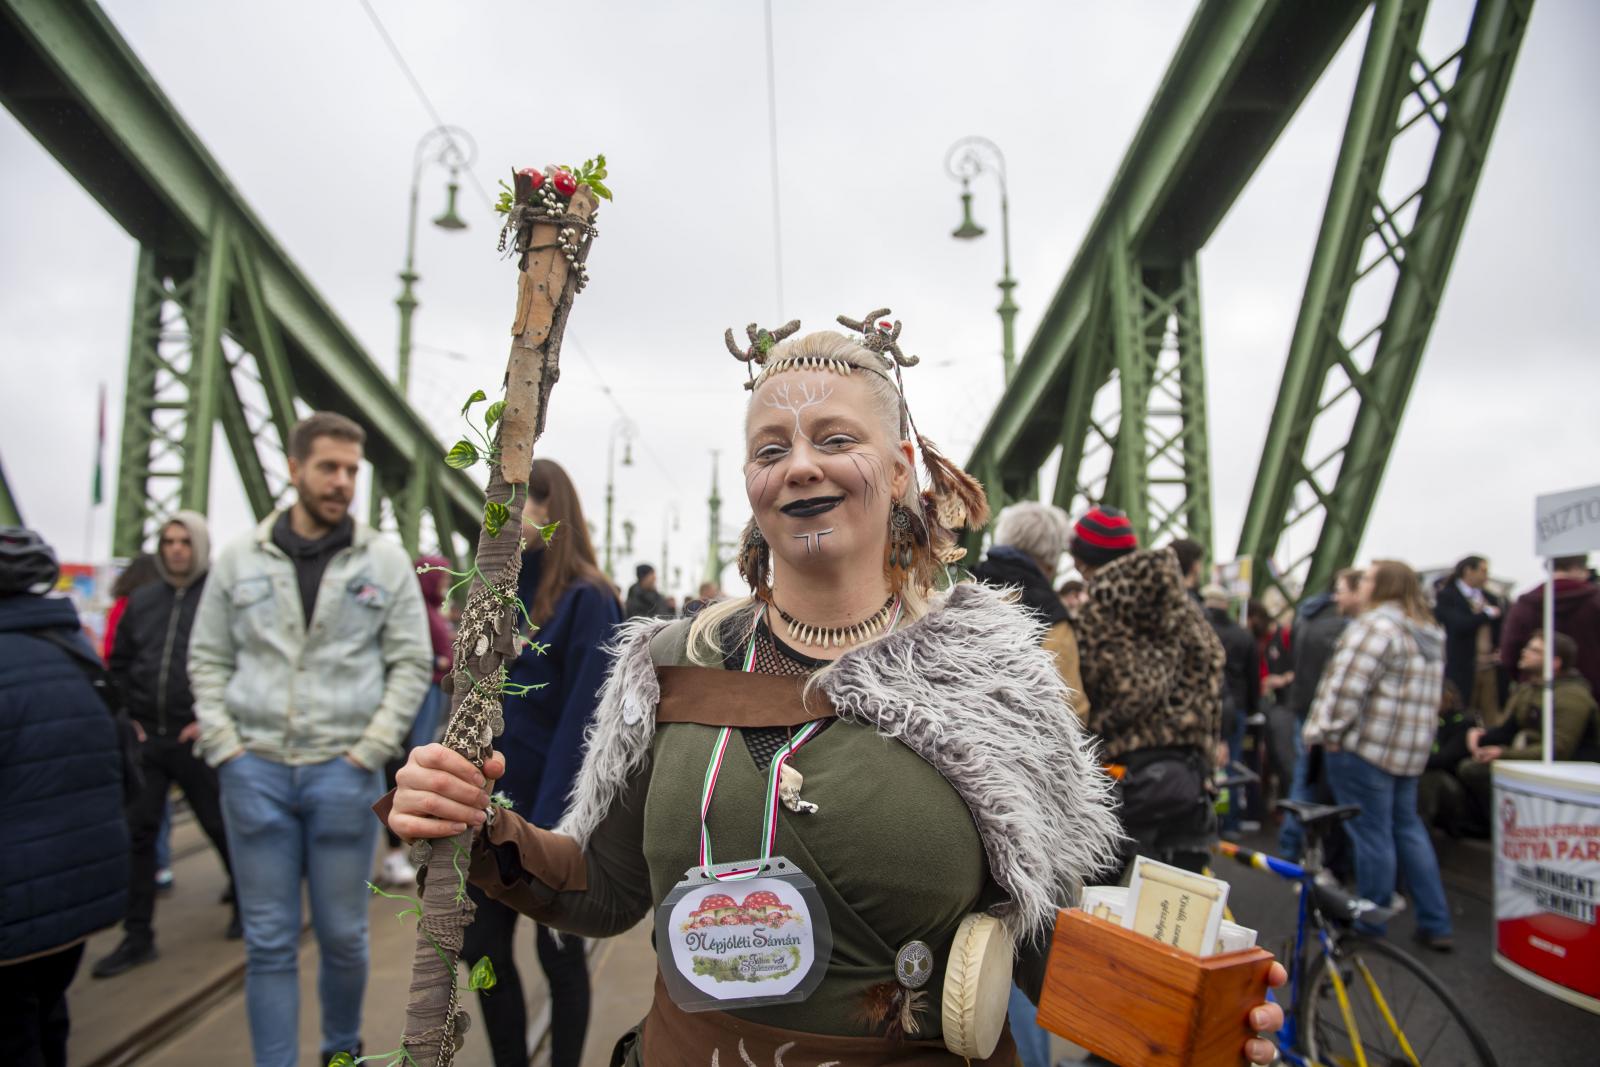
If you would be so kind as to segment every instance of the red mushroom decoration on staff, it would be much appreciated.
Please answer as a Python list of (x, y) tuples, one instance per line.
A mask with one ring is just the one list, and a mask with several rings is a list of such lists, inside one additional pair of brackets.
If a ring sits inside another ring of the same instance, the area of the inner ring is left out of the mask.
[[(523, 637), (516, 591), (524, 544), (522, 515), (535, 445), (545, 426), (551, 391), (559, 376), (560, 346), (573, 300), (587, 283), (586, 261), (595, 235), (598, 200), (609, 199), (604, 155), (578, 166), (518, 170), (498, 202), (506, 221), (500, 235), (500, 250), (517, 257), (519, 276), (503, 399), (490, 403), (483, 416), (488, 472), (483, 519), (473, 566), (467, 576), (471, 583), (454, 644), (454, 668), (443, 684), (451, 700), (451, 714), (442, 742), (481, 768), (502, 728), (502, 698), (507, 664), (517, 656)], [(459, 1006), (457, 960), (475, 909), (464, 888), (474, 830), (414, 846), (422, 902), (402, 1047), (413, 1067), (447, 1067), (461, 1046), (469, 1017)], [(480, 458), (478, 448), (465, 439), (452, 448), (446, 462), (465, 468)], [(463, 413), (487, 397), (480, 389), (469, 399)]]

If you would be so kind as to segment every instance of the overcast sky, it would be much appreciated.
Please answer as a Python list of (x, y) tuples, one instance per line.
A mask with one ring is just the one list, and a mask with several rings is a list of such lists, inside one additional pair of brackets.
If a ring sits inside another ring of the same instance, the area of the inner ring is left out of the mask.
[[(704, 566), (711, 451), (720, 448), (727, 536), (747, 517), (738, 472), (743, 371), (722, 349), (723, 328), (796, 316), (812, 329), (886, 303), (906, 322), (905, 347), (925, 360), (907, 379), (917, 423), (958, 459), (967, 456), (1000, 391), (997, 194), (985, 179), (973, 188), (985, 241), (953, 242), (958, 190), (942, 170), (946, 147), (970, 132), (996, 140), (1008, 154), (1020, 350), (1078, 248), (1194, 8), (1191, 3), (911, 2), (774, 1), (784, 300), (776, 297), (762, 7), (758, 1), (587, 5), (376, 0), (376, 8), (444, 118), (477, 137), (479, 182), (489, 189), (508, 168), (608, 154), (616, 203), (605, 209), (541, 452), (571, 470), (594, 523), (602, 521), (607, 437), (622, 408), (638, 428), (633, 467), (617, 470), (618, 516), (637, 523), (639, 557), (657, 562), (670, 508), (681, 516), (670, 553), (690, 583)], [(1579, 0), (1538, 3), (1440, 314), (1363, 546), (1363, 556), (1397, 556), (1427, 567), (1476, 551), (1520, 585), (1533, 580), (1532, 496), (1600, 481), (1599, 301), (1593, 295), (1600, 151), (1600, 6)], [(432, 123), (356, 0), (251, 4), (213, 0), (109, 0), (109, 15), (260, 217), (382, 367), (393, 368), (398, 284), (412, 148)], [(115, 463), (136, 246), (7, 113), (0, 118), (7, 196), (0, 198), (0, 332), (6, 351), (0, 403), (0, 458), (27, 519), (72, 559), (84, 558), (98, 382), (108, 386)], [(1232, 555), (1274, 401), (1366, 29), (1361, 23), (1204, 251), (1201, 262), (1218, 556)], [(461, 192), (470, 231), (421, 230), (412, 396), (442, 438), (453, 436), (460, 397), (498, 382), (506, 353), (515, 271), (493, 251), (496, 226), (469, 182)], [(249, 515), (220, 437), (211, 499), (215, 537), (244, 531)], [(1455, 46), (1469, 3), (1437, 2), (1428, 35), (1434, 60)], [(423, 218), (442, 208), (444, 173), (424, 174)], [(91, 555), (109, 552), (110, 501), (97, 515)]]

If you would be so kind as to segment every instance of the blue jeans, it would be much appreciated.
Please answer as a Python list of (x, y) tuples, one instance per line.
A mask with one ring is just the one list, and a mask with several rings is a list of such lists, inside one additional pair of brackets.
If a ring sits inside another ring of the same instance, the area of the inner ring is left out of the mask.
[[(1343, 824), (1354, 850), (1358, 893), (1364, 898), (1385, 907), (1395, 893), (1397, 867), (1404, 874), (1416, 912), (1418, 929), (1425, 933), (1442, 936), (1451, 934), (1450, 914), (1433, 845), (1417, 811), (1418, 777), (1395, 776), (1348, 752), (1324, 752), (1328, 781), (1339, 804), (1358, 804), (1363, 811)], [(1369, 927), (1368, 932), (1382, 934), (1382, 927)]]
[(1013, 985), (1010, 992), (1008, 1019), (1022, 1067), (1051, 1067), (1049, 1033), (1041, 1028), (1036, 1021), (1036, 1009), (1019, 987)]
[[(1296, 801), (1313, 802), (1317, 799), (1309, 780), (1309, 756), (1298, 729), (1292, 735), (1295, 756), (1289, 798)], [(1292, 813), (1283, 812), (1278, 844), (1280, 856), (1298, 863), (1303, 849), (1303, 830), (1298, 820)]]
[[(1231, 786), (1228, 790), (1228, 808), (1221, 821), (1221, 829), (1230, 832), (1238, 832), (1247, 801), (1247, 794), (1244, 786)], [(1247, 731), (1246, 716), (1241, 711), (1233, 713), (1234, 726), (1227, 737), (1223, 739), (1229, 746), (1229, 762), (1243, 762), (1242, 752)]]
[(411, 730), (405, 743), (406, 750), (426, 745), (433, 742), (441, 727), (441, 717), (448, 712), (448, 704), (439, 684), (435, 683), (430, 685), (424, 696)]
[(371, 873), (379, 825), (369, 808), (381, 794), (381, 771), (360, 769), (342, 757), (313, 765), (287, 766), (246, 753), (219, 767), (223, 811), (247, 950), (246, 999), (255, 1067), (294, 1067), (298, 1060), (298, 946), (301, 923), (301, 882), (308, 882), (312, 921), (321, 954), (318, 987), (321, 1006), (323, 1062), (335, 1051), (356, 1049), (360, 1040), (361, 1007), (368, 971), (368, 893), (365, 884)]
[(171, 870), (172, 863), (170, 844), (171, 819), (170, 808), (170, 799), (163, 805), (161, 821), (156, 842), (156, 865), (158, 870)]

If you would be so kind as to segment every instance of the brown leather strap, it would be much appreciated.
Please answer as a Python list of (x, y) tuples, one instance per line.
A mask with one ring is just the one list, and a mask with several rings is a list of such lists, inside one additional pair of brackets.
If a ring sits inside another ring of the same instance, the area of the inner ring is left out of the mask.
[(805, 695), (805, 677), (760, 674), (701, 667), (657, 667), (661, 696), (656, 715), (657, 723), (694, 723), (713, 726), (748, 727), (794, 726), (836, 715), (829, 699), (819, 689)]
[(832, 1062), (847, 1067), (894, 1065), (898, 1067), (1010, 1067), (1018, 1061), (1014, 1042), (1006, 1026), (994, 1053), (986, 1060), (966, 1060), (945, 1049), (941, 1041), (892, 1040), (876, 1037), (815, 1034), (757, 1024), (725, 1012), (685, 1012), (673, 1003), (658, 972), (652, 1005), (641, 1029), (642, 1061), (652, 1067), (703, 1067), (713, 1050), (722, 1053), (718, 1061), (731, 1064), (738, 1053), (747, 1062), (782, 1063), (780, 1056), (801, 1064)]

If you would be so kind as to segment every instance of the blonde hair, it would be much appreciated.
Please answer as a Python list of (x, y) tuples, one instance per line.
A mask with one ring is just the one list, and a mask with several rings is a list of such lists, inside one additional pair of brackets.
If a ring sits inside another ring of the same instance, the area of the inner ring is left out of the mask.
[[(910, 440), (910, 425), (903, 398), (891, 375), (889, 360), (838, 331), (819, 331), (784, 340), (772, 348), (753, 386), (758, 389), (770, 376), (791, 371), (817, 371), (839, 373), (841, 366), (866, 383), (870, 401), (878, 415), (886, 436), (892, 443)], [(689, 632), (688, 653), (691, 662), (703, 666), (720, 666), (729, 651), (723, 640), (724, 622), (746, 615), (728, 636), (734, 647), (747, 641), (755, 629), (757, 600), (754, 596), (742, 596), (710, 604), (696, 615)], [(901, 590), (902, 618), (909, 621), (925, 615), (937, 586), (921, 587), (913, 579)], [(915, 468), (898, 449), (891, 449), (894, 464), (906, 466), (910, 474), (905, 492), (896, 502), (911, 508), (914, 514), (921, 515), (920, 490)]]

